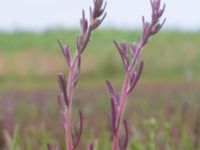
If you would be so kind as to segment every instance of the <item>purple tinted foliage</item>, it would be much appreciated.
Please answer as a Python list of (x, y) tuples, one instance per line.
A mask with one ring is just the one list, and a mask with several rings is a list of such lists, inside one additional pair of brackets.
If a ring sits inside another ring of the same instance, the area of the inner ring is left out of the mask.
[(199, 148), (200, 138), (200, 107), (196, 114), (195, 119), (193, 132), (194, 134), (194, 141), (193, 145), (195, 149), (198, 149)]
[(71, 64), (71, 59), (69, 46), (67, 45), (62, 46), (62, 45), (58, 39), (57, 41), (61, 49), (63, 55), (65, 59), (68, 66), (69, 68)]
[(137, 83), (142, 72), (144, 63), (143, 61), (140, 62), (138, 67), (137, 67), (139, 56), (144, 46), (147, 44), (150, 37), (160, 31), (161, 28), (165, 22), (165, 18), (161, 24), (159, 21), (165, 9), (165, 3), (162, 9), (161, 6), (161, 1), (159, 0), (150, 0), (151, 4), (152, 12), (151, 22), (147, 22), (144, 17), (142, 17), (143, 29), (141, 36), (139, 39), (139, 41), (135, 43), (119, 42), (114, 41), (114, 43), (120, 55), (125, 72), (125, 76), (122, 88), (119, 93), (121, 93), (118, 95), (114, 93), (116, 93), (113, 88), (110, 82), (106, 80), (106, 83), (108, 90), (110, 94), (111, 105), (111, 109), (110, 114), (113, 133), (113, 139), (112, 150), (118, 150), (116, 149), (124, 150), (127, 148), (128, 138), (128, 132), (126, 120), (124, 123), (125, 132), (125, 136), (123, 137), (119, 137), (119, 133), (121, 120), (123, 111), (124, 111), (126, 100), (126, 98), (131, 91), (133, 90)]
[(133, 73), (131, 78), (130, 79), (129, 88), (127, 90), (127, 94), (129, 94), (133, 89), (137, 83), (139, 79), (143, 69), (144, 63), (145, 62), (141, 61), (139, 66), (138, 71), (134, 72)]
[(125, 133), (125, 135), (120, 137), (119, 140), (119, 149), (122, 150), (126, 150), (127, 149), (128, 141), (129, 137), (128, 139), (128, 127), (127, 122), (125, 119), (123, 122)]
[[(69, 104), (66, 90), (67, 86), (66, 88), (67, 83), (65, 79), (65, 78), (64, 74), (60, 73), (58, 76), (58, 82), (60, 87), (61, 93), (64, 99), (66, 105), (68, 108)], [(58, 99), (60, 101), (62, 101), (60, 99), (60, 95)], [(60, 102), (58, 103), (61, 104)]]
[(79, 124), (78, 128), (74, 122), (73, 129), (72, 133), (71, 131), (73, 144), (74, 146), (74, 150), (76, 148), (78, 144), (82, 133), (83, 125), (83, 116), (81, 110), (79, 110)]
[[(60, 89), (60, 93), (57, 97), (58, 102), (60, 111), (62, 116), (62, 122), (65, 130), (66, 138), (66, 142), (67, 150), (74, 150), (77, 146), (80, 140), (81, 134), (82, 134), (83, 122), (83, 116), (81, 111), (79, 111), (79, 120), (78, 126), (74, 123), (72, 117), (71, 118), (72, 111), (73, 91), (78, 82), (79, 77), (80, 73), (81, 61), (81, 55), (86, 47), (89, 41), (92, 31), (96, 29), (102, 22), (107, 14), (103, 11), (105, 11), (106, 3), (105, 4), (103, 0), (94, 0), (94, 6), (89, 8), (90, 14), (90, 18), (89, 22), (85, 15), (85, 11), (83, 9), (82, 13), (82, 17), (80, 20), (81, 33), (77, 36), (76, 41), (76, 51), (72, 58), (72, 56), (70, 53), (70, 49), (68, 45), (62, 45), (62, 44), (58, 39), (57, 41), (59, 45), (66, 62), (69, 71), (68, 72), (68, 76), (66, 81), (64, 74), (58, 74), (58, 81)], [(48, 149), (51, 150), (51, 146), (48, 146)]]
[(53, 150), (51, 146), (48, 144), (47, 146), (48, 150)]
[(117, 109), (117, 105), (114, 99), (112, 97), (111, 99), (111, 112), (110, 113), (112, 126), (113, 132), (114, 133), (117, 128), (116, 121)]
[(90, 150), (94, 150), (94, 148), (93, 144), (90, 144), (89, 149)]
[(125, 70), (127, 70), (129, 65), (129, 61), (128, 54), (129, 44), (125, 42), (116, 43), (118, 42), (114, 41), (114, 42), (115, 46), (116, 46), (121, 57), (121, 59), (123, 63)]
[(106, 84), (111, 96), (111, 98), (115, 99), (116, 96), (115, 95), (114, 89), (113, 88), (110, 82), (111, 81), (106, 81)]
[(52, 148), (50, 144), (47, 145), (48, 150), (60, 150), (60, 149), (56, 147), (57, 148)]

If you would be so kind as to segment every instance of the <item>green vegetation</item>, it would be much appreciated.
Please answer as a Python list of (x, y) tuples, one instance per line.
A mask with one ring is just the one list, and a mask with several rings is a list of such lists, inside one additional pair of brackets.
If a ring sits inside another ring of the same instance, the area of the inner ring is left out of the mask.
[[(76, 30), (50, 30), (40, 33), (23, 32), (5, 33), (1, 32), (0, 35), (0, 78), (12, 79), (13, 78), (38, 78), (42, 77), (54, 79), (55, 74), (63, 71), (65, 67), (64, 60), (61, 55), (58, 45), (56, 42), (56, 38), (60, 40), (64, 43), (68, 42), (72, 50), (74, 50), (74, 45), (73, 41), (78, 33)], [(142, 57), (146, 61), (144, 72), (141, 78), (148, 80), (185, 80), (198, 79), (200, 74), (200, 69), (198, 69), (200, 65), (200, 41), (199, 43), (200, 33), (193, 33), (170, 31), (163, 31), (150, 40), (158, 42), (150, 42), (149, 45), (145, 48), (146, 50)], [(92, 37), (91, 41), (84, 55), (82, 70), (83, 78), (92, 77), (105, 78), (105, 76), (121, 76), (122, 68), (120, 64), (120, 59), (115, 50), (114, 44), (112, 42), (114, 36), (116, 40), (123, 40), (132, 41), (137, 40), (139, 32), (112, 30), (98, 30)]]
[[(155, 42), (150, 42), (141, 57), (145, 62), (144, 71), (141, 77), (141, 81), (138, 85), (135, 92), (129, 98), (125, 115), (129, 121), (131, 133), (130, 138), (129, 149), (142, 150), (199, 150), (200, 147), (195, 148), (194, 143), (198, 138), (195, 132), (197, 129), (196, 124), (199, 117), (199, 99), (200, 95), (199, 91), (200, 63), (200, 32), (191, 33), (172, 31), (163, 31), (150, 40)], [(24, 32), (18, 31), (11, 33), (0, 32), (0, 117), (10, 118), (13, 126), (17, 126), (16, 130), (13, 135), (12, 146), (14, 150), (31, 150), (35, 149), (42, 150), (46, 148), (46, 144), (51, 142), (53, 146), (59, 145), (63, 150), (65, 145), (62, 125), (59, 119), (59, 113), (57, 110), (56, 95), (58, 94), (58, 86), (56, 80), (56, 73), (66, 71), (65, 63), (58, 46), (56, 42), (56, 37), (63, 43), (68, 42), (73, 49), (74, 47), (74, 39), (79, 32), (75, 30), (49, 30), (39, 33)], [(79, 108), (83, 109), (84, 119), (84, 128), (83, 137), (79, 149), (87, 149), (83, 146), (92, 142), (95, 146), (96, 150), (107, 150), (110, 146), (110, 130), (108, 114), (109, 106), (109, 95), (105, 88), (105, 79), (112, 79), (114, 85), (117, 85), (122, 79), (122, 67), (120, 63), (120, 59), (112, 42), (113, 38), (117, 40), (123, 40), (132, 41), (137, 40), (139, 32), (112, 30), (97, 30), (93, 35), (91, 41), (83, 55), (84, 57), (82, 64), (82, 76), (77, 88), (79, 94), (75, 96), (75, 110)], [(102, 122), (102, 116), (108, 120)]]

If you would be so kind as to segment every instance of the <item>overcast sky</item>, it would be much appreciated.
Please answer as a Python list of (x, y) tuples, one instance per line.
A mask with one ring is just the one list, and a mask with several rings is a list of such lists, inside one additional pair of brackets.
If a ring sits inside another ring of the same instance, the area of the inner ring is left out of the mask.
[[(92, 3), (93, 0), (0, 0), (0, 30), (14, 30), (18, 29), (33, 30), (41, 30), (49, 28), (60, 27), (79, 27), (79, 20), (81, 13), (81, 9), (85, 8), (88, 15), (88, 8)], [(106, 10), (108, 14), (102, 27), (112, 27), (126, 29), (132, 29), (140, 27), (141, 23), (141, 16), (144, 15), (148, 20), (150, 16), (150, 4), (149, 0), (107, 0), (108, 4)], [(184, 30), (200, 30), (200, 0), (164, 0), (161, 2), (165, 2), (167, 6), (164, 15), (167, 19), (165, 26), (165, 28), (168, 28)]]

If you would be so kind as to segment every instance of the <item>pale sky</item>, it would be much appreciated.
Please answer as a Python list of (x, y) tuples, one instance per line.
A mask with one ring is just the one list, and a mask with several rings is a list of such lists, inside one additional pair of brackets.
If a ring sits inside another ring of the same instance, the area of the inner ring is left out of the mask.
[[(42, 30), (50, 28), (58, 27), (62, 27), (73, 28), (79, 26), (79, 20), (81, 15), (81, 11), (84, 7), (88, 15), (88, 8), (93, 2), (93, 0), (0, 0), (0, 30), (14, 30), (18, 29), (33, 30)], [(108, 15), (103, 23), (102, 27), (112, 27), (126, 29), (132, 29), (139, 28), (141, 24), (141, 16), (144, 15), (148, 20), (150, 17), (150, 4), (149, 0), (107, 0), (108, 4), (106, 10)], [(169, 29), (192, 30), (200, 30), (200, 0), (162, 0), (162, 3), (166, 3), (167, 6), (164, 15), (167, 19), (165, 26), (165, 28)]]

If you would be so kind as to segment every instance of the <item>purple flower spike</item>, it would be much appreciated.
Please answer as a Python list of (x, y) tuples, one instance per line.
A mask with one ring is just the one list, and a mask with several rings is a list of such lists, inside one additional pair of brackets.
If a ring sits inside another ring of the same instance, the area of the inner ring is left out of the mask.
[(166, 19), (165, 18), (161, 24), (159, 22), (159, 18), (162, 16), (165, 9), (165, 5), (166, 6), (164, 3), (162, 10), (160, 7), (160, 0), (151, 0), (150, 3), (151, 1), (152, 15), (152, 24), (151, 35), (155, 34), (156, 33), (160, 30), (164, 23), (165, 23)]
[(152, 12), (152, 17), (153, 19), (151, 20), (158, 20), (155, 18), (158, 18), (162, 16), (165, 9), (165, 6), (167, 5), (164, 4), (162, 9), (160, 9), (160, 2), (162, 1), (158, 0), (150, 0), (152, 9), (153, 14)]
[[(82, 15), (82, 19), (80, 21), (81, 27), (81, 31), (82, 31), (78, 37), (77, 38), (77, 43), (76, 45), (78, 50), (80, 54), (82, 53), (86, 46), (89, 41), (90, 36), (92, 31), (94, 30), (102, 23), (106, 16), (106, 13), (103, 12), (105, 12), (106, 2), (105, 5), (103, 0), (94, 0), (94, 5), (93, 10), (90, 6), (90, 20), (89, 24), (85, 16), (85, 12), (83, 10)], [(104, 8), (103, 6), (104, 3)]]
[[(120, 55), (124, 68), (125, 72), (125, 76), (123, 84), (118, 96), (114, 93), (118, 93), (113, 90), (113, 88), (110, 82), (106, 82), (109, 92), (111, 96), (111, 121), (113, 133), (113, 137), (112, 150), (116, 150), (118, 149), (122, 150), (126, 150), (128, 141), (128, 132), (126, 120), (124, 123), (125, 133), (125, 138), (120, 137), (119, 134), (121, 120), (123, 111), (124, 111), (126, 102), (126, 99), (129, 93), (133, 90), (137, 83), (142, 72), (144, 63), (142, 60), (138, 67), (137, 66), (139, 57), (142, 50), (145, 45), (147, 44), (150, 37), (160, 31), (161, 28), (165, 22), (165, 18), (161, 24), (159, 21), (165, 9), (165, 4), (161, 10), (160, 6), (161, 4), (160, 0), (151, 0), (152, 14), (151, 21), (147, 22), (143, 16), (142, 18), (143, 30), (138, 42), (134, 43), (120, 42), (113, 41)], [(138, 68), (138, 70), (135, 69)]]
[[(91, 7), (90, 10), (90, 16), (91, 26), (90, 26), (92, 30), (93, 30), (99, 26), (102, 22), (106, 16), (106, 12), (105, 14), (104, 12), (107, 4), (106, 1), (103, 7), (103, 2), (104, 4), (103, 0), (94, 0), (94, 5), (93, 10)], [(99, 17), (103, 16), (102, 15), (104, 16), (100, 19), (99, 18)]]
[[(90, 10), (90, 18), (89, 22), (85, 15), (85, 11), (83, 9), (82, 13), (82, 17), (80, 20), (80, 24), (81, 30), (79, 35), (77, 36), (76, 41), (76, 49), (73, 57), (70, 54), (70, 50), (68, 45), (65, 46), (64, 47), (58, 39), (58, 43), (64, 56), (65, 60), (66, 60), (69, 71), (68, 72), (68, 77), (66, 82), (64, 75), (63, 74), (59, 74), (58, 76), (58, 80), (60, 88), (60, 93), (57, 98), (58, 99), (59, 107), (62, 116), (62, 120), (65, 130), (66, 140), (66, 144), (67, 150), (74, 150), (77, 146), (80, 140), (80, 139), (82, 132), (83, 120), (82, 113), (83, 112), (79, 111), (79, 124), (78, 128), (74, 123), (73, 125), (73, 120), (71, 115), (73, 103), (73, 93), (74, 89), (78, 82), (80, 74), (81, 60), (81, 55), (85, 49), (89, 41), (92, 31), (98, 27), (104, 19), (106, 15), (104, 12), (106, 5), (103, 0), (94, 0), (94, 5), (93, 10), (91, 7)], [(64, 106), (62, 106), (63, 104), (62, 99), (64, 99)]]

